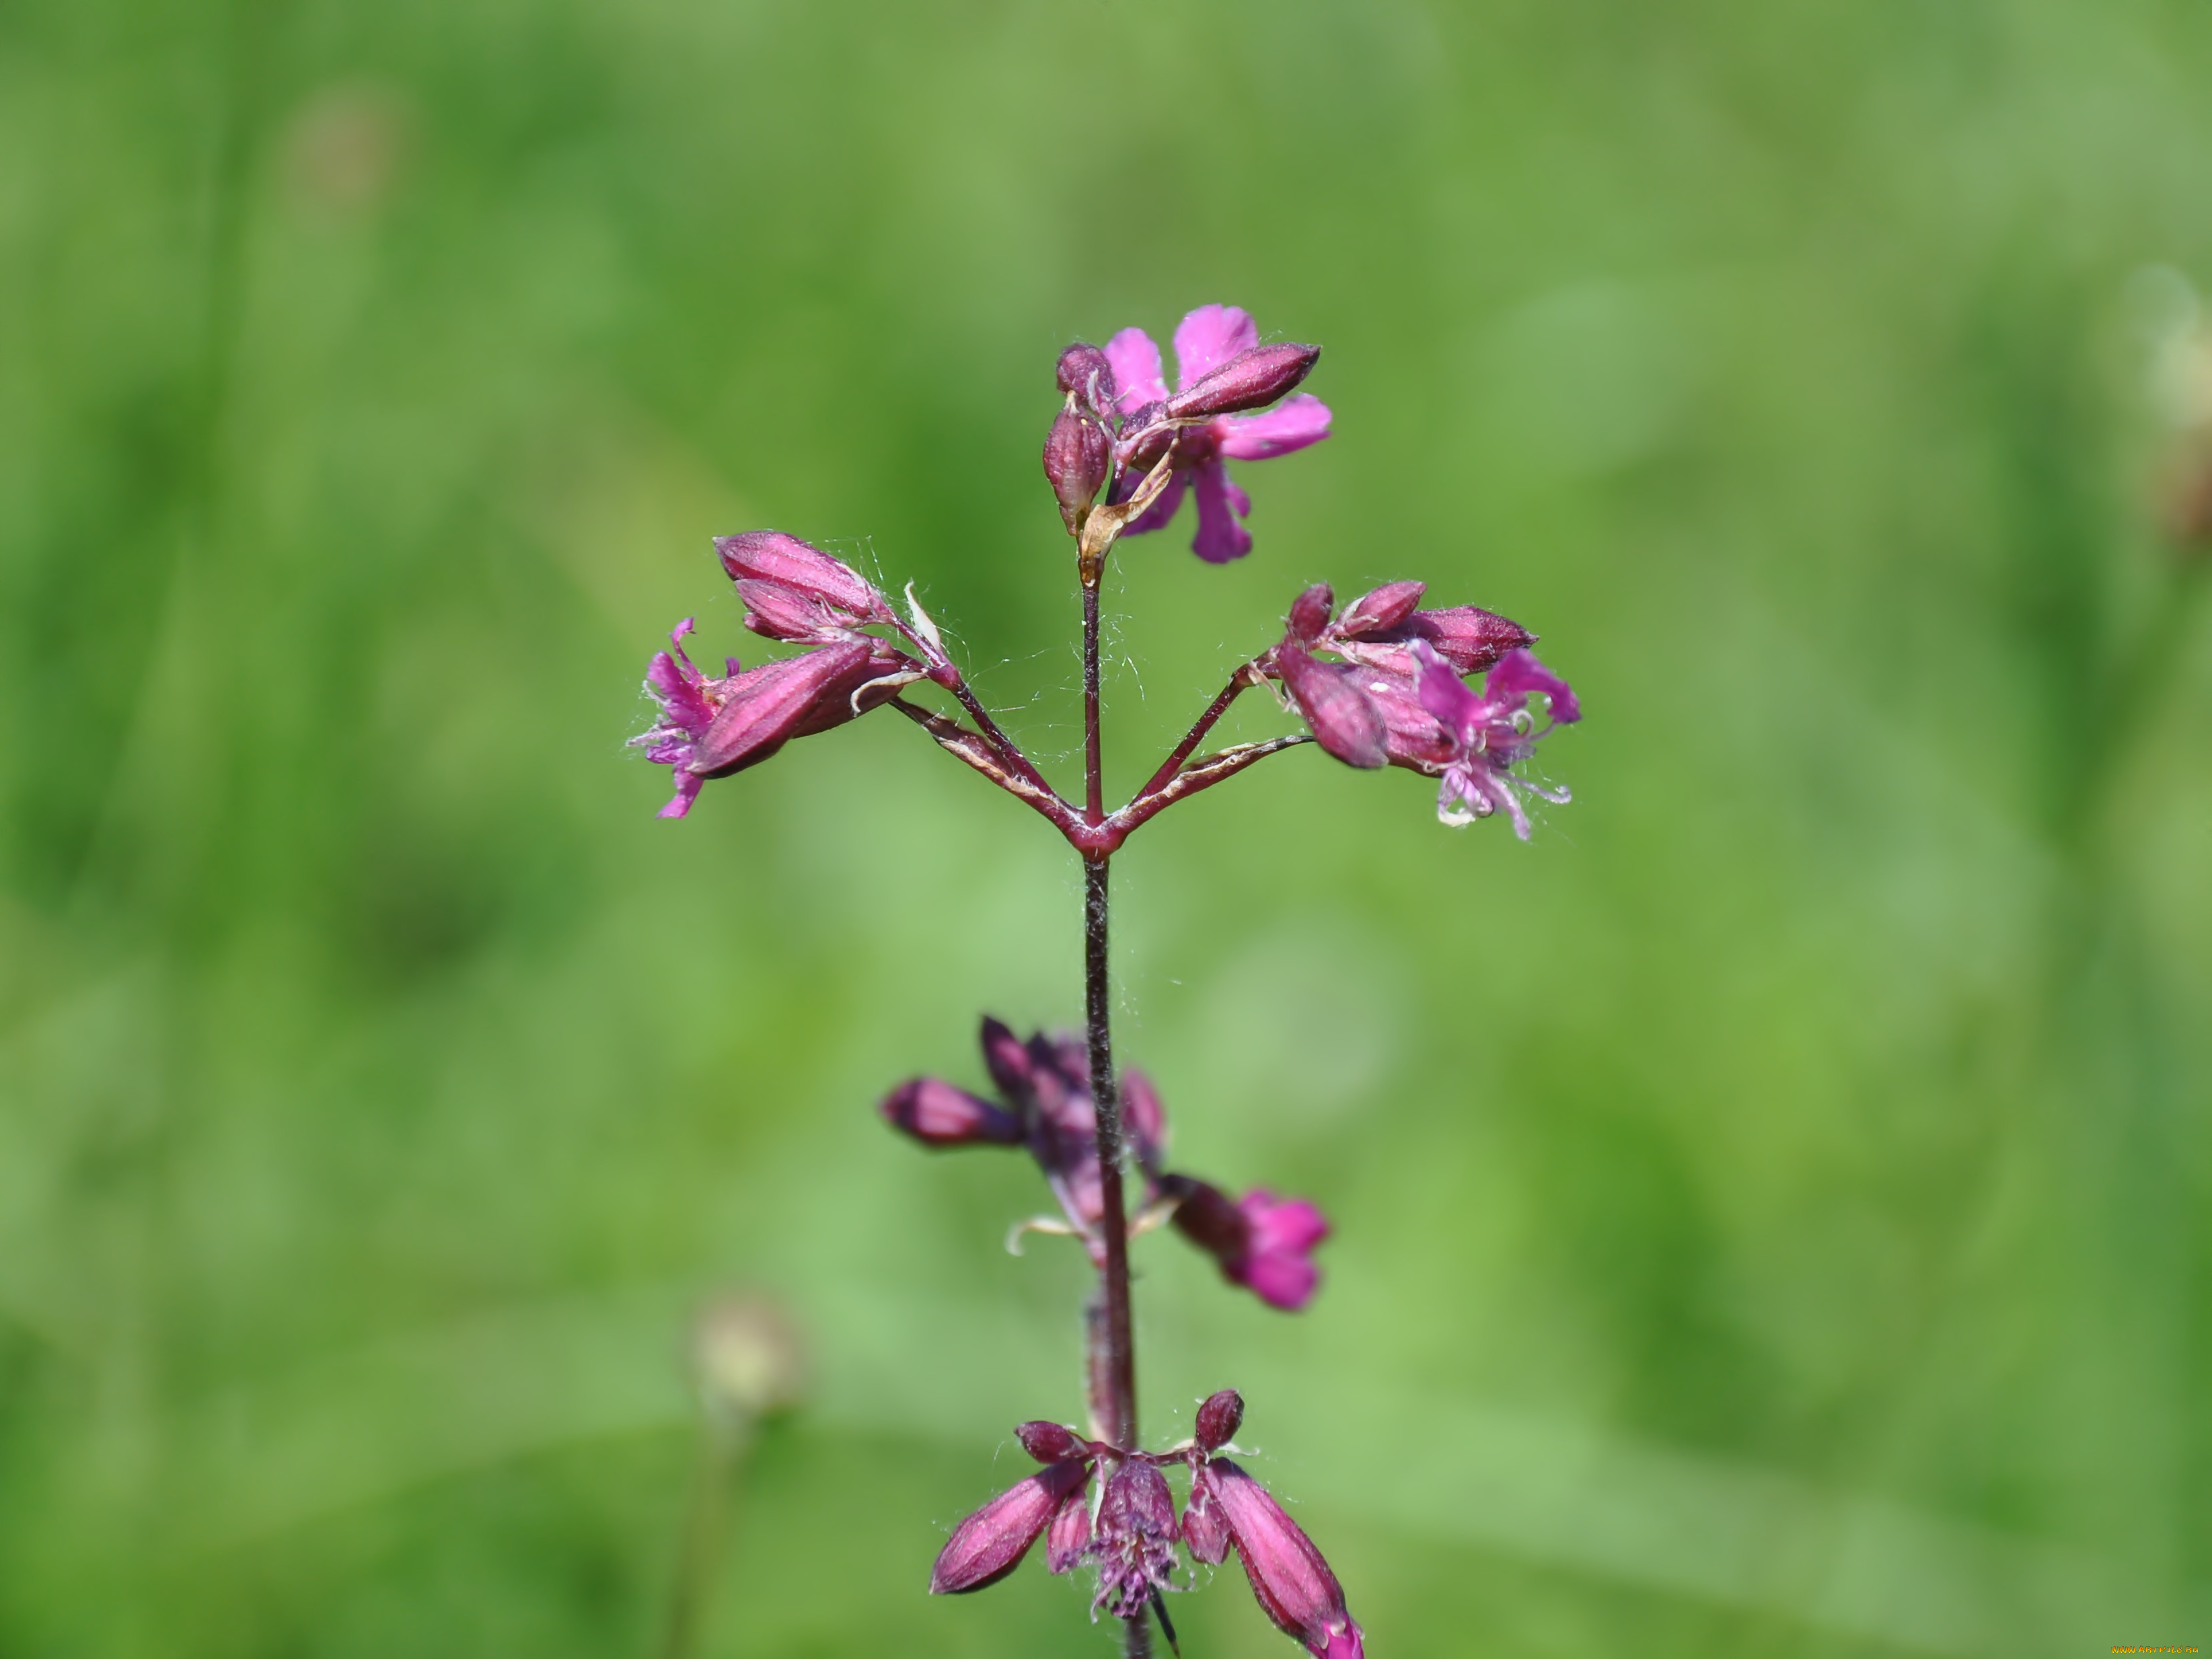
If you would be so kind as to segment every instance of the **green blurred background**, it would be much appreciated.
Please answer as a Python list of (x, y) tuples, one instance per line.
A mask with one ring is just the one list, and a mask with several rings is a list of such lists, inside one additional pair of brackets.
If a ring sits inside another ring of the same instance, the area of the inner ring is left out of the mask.
[[(1107, 1653), (1077, 1585), (1031, 1567), (982, 1598), (921, 1594), (943, 1529), (1017, 1470), (1012, 1422), (1079, 1413), (1073, 1252), (1000, 1243), (1042, 1194), (1014, 1158), (924, 1158), (873, 1119), (880, 1090), (920, 1069), (975, 1083), (975, 1016), (1065, 1024), (1079, 1008), (1076, 868), (1045, 827), (886, 715), (804, 744), (660, 823), (666, 775), (625, 756), (646, 658), (678, 617), (753, 659), (707, 538), (769, 523), (825, 541), (926, 598), (1019, 733), (1069, 773), (1073, 581), (1037, 458), (1060, 344), (1227, 300), (1276, 337), (1322, 341), (1331, 442), (1244, 473), (1258, 551), (1218, 571), (1155, 536), (1117, 563), (1109, 773), (1124, 790), (1304, 583), (1419, 577), (1534, 626), (1589, 713), (1545, 758), (1577, 791), (1524, 848), (1499, 824), (1441, 830), (1425, 786), (1294, 753), (1148, 829), (1116, 865), (1121, 1052), (1159, 1080), (1188, 1168), (1314, 1195), (1338, 1221), (1323, 1295), (1297, 1319), (1230, 1294), (1171, 1237), (1139, 1249), (1146, 1417), (1164, 1439), (1213, 1387), (1240, 1386), (1260, 1466), (1332, 1557), (1379, 1655), (2061, 1655), (2212, 1638), (2212, 642), (2195, 574), (2158, 528), (2179, 433), (2150, 392), (2212, 268), (2212, 13), (2181, 0), (933, 3), (15, 0), (0, 9), (0, 1652), (28, 1656), (643, 1655), (659, 1640), (697, 1436), (680, 1355), (690, 1310), (730, 1283), (780, 1294), (811, 1337), (808, 1403), (763, 1431), (731, 1522), (705, 1648), (718, 1656)], [(1193, 1657), (1288, 1654), (1232, 1571), (1176, 1608)]]

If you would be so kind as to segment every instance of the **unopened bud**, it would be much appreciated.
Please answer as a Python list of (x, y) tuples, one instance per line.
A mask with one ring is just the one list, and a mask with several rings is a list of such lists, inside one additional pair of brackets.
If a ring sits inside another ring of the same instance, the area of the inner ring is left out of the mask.
[(726, 681), (726, 695), (700, 740), (692, 769), (703, 777), (722, 777), (765, 760), (787, 740), (830, 729), (889, 698), (900, 685), (921, 676), (914, 659), (869, 641), (825, 646), (799, 656), (766, 664)]
[(988, 1014), (981, 1018), (981, 1045), (987, 1067), (1003, 1095), (1010, 1101), (1020, 1102), (1031, 1094), (1036, 1061), (1028, 1047), (1004, 1023)]
[(1339, 624), (1340, 633), (1356, 638), (1395, 629), (1416, 608), (1425, 592), (1425, 584), (1413, 580), (1389, 583), (1361, 596), (1347, 608)]
[(1196, 1417), (1194, 1439), (1200, 1449), (1208, 1453), (1215, 1452), (1232, 1440), (1242, 1421), (1244, 1406), (1240, 1395), (1234, 1389), (1224, 1389), (1214, 1394), (1200, 1405)]
[(795, 591), (801, 598), (821, 605), (852, 625), (890, 623), (894, 619), (888, 603), (875, 588), (841, 561), (783, 532), (764, 531), (714, 538), (718, 556), (733, 581), (769, 581)]
[(1075, 536), (1108, 476), (1110, 466), (1110, 441), (1095, 418), (1070, 406), (1058, 413), (1050, 428), (1042, 451), (1043, 470), (1057, 499), (1067, 532)]
[(1034, 1420), (1019, 1425), (1015, 1433), (1025, 1449), (1039, 1463), (1053, 1463), (1087, 1453), (1088, 1446), (1064, 1425), (1047, 1421)]
[(1382, 714), (1357, 683), (1352, 671), (1342, 665), (1324, 664), (1288, 640), (1276, 649), (1276, 661), (1284, 683), (1317, 741), (1325, 750), (1345, 763), (1364, 770), (1380, 768), (1388, 762), (1387, 728)]
[(933, 1146), (1019, 1144), (1023, 1127), (1013, 1114), (938, 1079), (920, 1077), (900, 1085), (883, 1100), (878, 1109), (886, 1121), (912, 1138)]
[(693, 1326), (691, 1358), (697, 1386), (709, 1413), (724, 1423), (745, 1420), (794, 1404), (802, 1392), (805, 1370), (804, 1349), (790, 1316), (779, 1304), (761, 1293), (737, 1292), (716, 1299), (702, 1308)]
[(1536, 635), (1507, 618), (1470, 605), (1413, 611), (1406, 622), (1406, 631), (1428, 641), (1436, 653), (1462, 677), (1488, 669), (1513, 651), (1534, 644)]
[(1103, 349), (1079, 341), (1064, 349), (1056, 366), (1056, 383), (1060, 390), (1075, 398), (1079, 404), (1102, 417), (1114, 408), (1118, 392), (1110, 362)]
[(1281, 344), (1261, 346), (1243, 353), (1167, 400), (1166, 411), (1170, 419), (1200, 418), (1265, 407), (1295, 389), (1312, 369), (1321, 353), (1318, 346)]
[(1363, 1648), (1361, 1631), (1348, 1613), (1342, 1589), (1318, 1549), (1263, 1486), (1232, 1462), (1216, 1458), (1199, 1473), (1244, 1566), (1257, 1601), (1277, 1627), (1304, 1644), (1310, 1653), (1329, 1659), (1358, 1659)]
[(1291, 608), (1288, 618), (1289, 629), (1293, 637), (1309, 645), (1318, 640), (1329, 620), (1334, 603), (1333, 589), (1327, 584), (1316, 584), (1303, 592)]

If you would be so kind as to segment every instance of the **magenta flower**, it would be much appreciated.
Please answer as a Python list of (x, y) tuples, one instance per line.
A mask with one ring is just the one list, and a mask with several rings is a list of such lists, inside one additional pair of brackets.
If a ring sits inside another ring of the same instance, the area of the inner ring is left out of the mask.
[[(1103, 1194), (1097, 1167), (1097, 1120), (1083, 1042), (1074, 1036), (1037, 1034), (1024, 1042), (1000, 1022), (987, 1015), (980, 1030), (984, 1060), (1000, 1097), (995, 1104), (938, 1079), (915, 1078), (899, 1085), (880, 1103), (879, 1112), (891, 1127), (931, 1147), (1025, 1145), (1066, 1218), (1045, 1230), (1070, 1232), (1083, 1241), (1096, 1260), (1103, 1258)], [(1158, 1091), (1142, 1072), (1131, 1068), (1120, 1081), (1125, 1139), (1144, 1179), (1154, 1221), (1170, 1215), (1177, 1231), (1215, 1258), (1225, 1279), (1285, 1312), (1304, 1310), (1317, 1290), (1320, 1276), (1311, 1255), (1331, 1231), (1319, 1208), (1304, 1199), (1282, 1199), (1262, 1188), (1236, 1200), (1209, 1182), (1164, 1169), (1168, 1122)]]
[(1131, 470), (1122, 488), (1133, 489), (1136, 465), (1154, 457), (1169, 420), (1206, 416), (1177, 434), (1172, 481), (1157, 501), (1127, 528), (1131, 535), (1164, 528), (1175, 518), (1187, 488), (1196, 496), (1198, 525), (1192, 550), (1207, 562), (1225, 562), (1249, 553), (1253, 543), (1242, 521), (1252, 511), (1249, 498), (1230, 477), (1224, 461), (1265, 459), (1306, 447), (1328, 436), (1331, 411), (1316, 398), (1302, 392), (1264, 413), (1227, 412), (1273, 401), (1301, 380), (1318, 352), (1311, 347), (1260, 347), (1256, 325), (1242, 308), (1210, 304), (1188, 313), (1176, 329), (1177, 392), (1171, 398), (1164, 383), (1159, 348), (1140, 328), (1122, 329), (1106, 345), (1124, 427), (1118, 456)]
[(629, 741), (655, 763), (672, 767), (676, 793), (658, 816), (679, 819), (686, 814), (705, 780), (726, 776), (768, 759), (788, 740), (830, 729), (874, 708), (922, 674), (918, 663), (872, 637), (860, 636), (742, 672), (735, 657), (727, 659), (727, 676), (711, 678), (692, 663), (681, 643), (696, 625), (688, 617), (670, 635), (672, 650), (657, 653), (648, 666), (646, 686), (660, 705), (654, 726)]
[(1316, 1291), (1320, 1276), (1311, 1254), (1330, 1235), (1330, 1225), (1317, 1207), (1304, 1199), (1282, 1199), (1266, 1188), (1256, 1188), (1237, 1200), (1210, 1184), (1183, 1176), (1168, 1176), (1158, 1183), (1164, 1195), (1176, 1200), (1173, 1224), (1190, 1241), (1215, 1257), (1226, 1280), (1250, 1290), (1266, 1304), (1286, 1311), (1302, 1311)]
[[(1559, 805), (1571, 799), (1568, 789), (1549, 787), (1514, 775), (1509, 769), (1529, 757), (1536, 742), (1553, 730), (1579, 720), (1579, 702), (1567, 683), (1544, 667), (1529, 650), (1512, 650), (1489, 672), (1482, 693), (1474, 693), (1438, 653), (1422, 641), (1412, 647), (1419, 665), (1419, 695), (1423, 706), (1437, 721), (1452, 747), (1442, 771), (1437, 816), (1446, 824), (1459, 826), (1504, 810), (1521, 840), (1528, 841), (1532, 832), (1521, 796), (1528, 793)], [(1540, 728), (1529, 705), (1532, 696), (1543, 696), (1548, 706), (1547, 721)]]
[[(1363, 1659), (1363, 1633), (1348, 1612), (1343, 1590), (1317, 1547), (1260, 1483), (1220, 1454), (1241, 1425), (1244, 1406), (1237, 1391), (1224, 1389), (1200, 1405), (1192, 1440), (1160, 1454), (1111, 1447), (1045, 1420), (1024, 1423), (1016, 1431), (1026, 1451), (1045, 1468), (994, 1498), (957, 1525), (932, 1568), (931, 1593), (956, 1595), (985, 1588), (1011, 1573), (1041, 1536), (1048, 1539), (1048, 1571), (1058, 1575), (1088, 1559), (1099, 1573), (1091, 1609), (1134, 1622), (1152, 1608), (1173, 1638), (1161, 1594), (1173, 1589), (1178, 1543), (1199, 1561), (1218, 1566), (1234, 1548), (1262, 1609), (1277, 1626), (1304, 1644), (1316, 1659)], [(1180, 1521), (1161, 1468), (1176, 1463), (1189, 1467), (1192, 1486)], [(1091, 1482), (1104, 1474), (1094, 1522), (1088, 1500)]]
[[(1352, 767), (1401, 766), (1442, 780), (1439, 817), (1456, 827), (1504, 809), (1525, 842), (1531, 831), (1522, 797), (1528, 793), (1564, 805), (1571, 793), (1515, 775), (1510, 769), (1530, 757), (1537, 739), (1579, 719), (1579, 704), (1568, 684), (1545, 668), (1526, 647), (1534, 637), (1510, 619), (1470, 606), (1421, 611), (1422, 584), (1400, 581), (1368, 592), (1333, 619), (1333, 594), (1325, 584), (1308, 588), (1293, 602), (1282, 641), (1261, 660), (1261, 671), (1279, 681), (1324, 750)], [(1461, 677), (1487, 669), (1486, 690), (1478, 695)], [(1541, 727), (1528, 704), (1539, 696), (1549, 714)], [(1322, 652), (1343, 659), (1324, 662)]]

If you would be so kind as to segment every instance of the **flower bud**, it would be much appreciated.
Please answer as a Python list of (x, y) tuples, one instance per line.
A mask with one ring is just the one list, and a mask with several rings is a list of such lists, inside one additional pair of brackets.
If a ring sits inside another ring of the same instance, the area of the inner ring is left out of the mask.
[(1072, 408), (1064, 408), (1052, 423), (1042, 452), (1043, 469), (1057, 500), (1069, 534), (1079, 534), (1082, 520), (1094, 502), (1110, 471), (1110, 441), (1097, 420)]
[(769, 638), (793, 641), (835, 641), (849, 638), (852, 630), (861, 624), (861, 619), (828, 606), (797, 589), (763, 579), (744, 579), (735, 584), (746, 611), (743, 624), (751, 631)]
[(997, 1018), (986, 1015), (981, 1021), (981, 1044), (986, 1065), (1003, 1097), (1010, 1102), (1018, 1103), (1029, 1098), (1034, 1090), (1034, 1060), (1029, 1048)]
[(1117, 394), (1115, 379), (1108, 355), (1100, 348), (1079, 341), (1064, 349), (1056, 365), (1056, 383), (1060, 390), (1075, 398), (1079, 406), (1102, 417), (1115, 408)]
[(1016, 1145), (1023, 1139), (1022, 1125), (1012, 1114), (934, 1078), (917, 1078), (900, 1085), (882, 1101), (879, 1109), (886, 1121), (916, 1140), (935, 1146), (956, 1146), (982, 1144)]
[(1384, 585), (1360, 597), (1349, 606), (1339, 623), (1339, 633), (1354, 638), (1386, 632), (1395, 628), (1416, 608), (1425, 592), (1425, 584), (1419, 581), (1403, 580)]
[(1275, 650), (1276, 663), (1283, 682), (1321, 746), (1334, 757), (1355, 768), (1369, 769), (1382, 767), (1388, 761), (1387, 731), (1382, 716), (1346, 665), (1324, 664), (1287, 640)]
[(1317, 1659), (1359, 1659), (1361, 1632), (1347, 1612), (1342, 1589), (1317, 1548), (1260, 1484), (1231, 1461), (1216, 1458), (1201, 1471), (1261, 1608), (1280, 1630), (1302, 1641)]
[(1293, 637), (1309, 646), (1318, 641), (1328, 623), (1334, 603), (1333, 589), (1328, 584), (1316, 584), (1303, 592), (1291, 609), (1288, 618), (1289, 631)]
[(1194, 1558), (1207, 1565), (1218, 1565), (1225, 1557), (1231, 1541), (1219, 1504), (1214, 1495), (1208, 1467), (1201, 1465), (1195, 1470), (1182, 1519), (1182, 1540)]
[(800, 599), (820, 605), (846, 626), (890, 623), (894, 616), (882, 595), (848, 566), (797, 538), (773, 530), (714, 538), (719, 558), (733, 581), (769, 581), (794, 591)]
[(1019, 1425), (1015, 1432), (1026, 1451), (1039, 1463), (1053, 1463), (1088, 1453), (1088, 1445), (1064, 1425), (1043, 1420), (1033, 1420)]
[(985, 1588), (1012, 1571), (1071, 1492), (1079, 1492), (1089, 1478), (1089, 1464), (1079, 1461), (1051, 1465), (1000, 1494), (957, 1526), (933, 1566), (930, 1586), (932, 1594), (960, 1594)]
[(726, 696), (699, 742), (691, 769), (706, 778), (725, 776), (769, 758), (787, 740), (830, 729), (880, 703), (921, 672), (909, 658), (868, 641), (829, 646), (741, 673), (725, 683)]
[(1064, 1498), (1050, 1520), (1047, 1538), (1048, 1571), (1054, 1574), (1066, 1573), (1079, 1563), (1088, 1547), (1091, 1532), (1090, 1510), (1085, 1486), (1079, 1486)]
[(1320, 347), (1292, 344), (1260, 346), (1242, 353), (1167, 400), (1166, 413), (1174, 419), (1201, 418), (1264, 407), (1297, 387), (1320, 357)]
[(1235, 1389), (1224, 1389), (1210, 1396), (1200, 1407), (1196, 1417), (1194, 1438), (1200, 1449), (1210, 1455), (1233, 1439), (1243, 1416), (1243, 1403), (1240, 1395)]
[(1442, 609), (1413, 611), (1407, 620), (1406, 631), (1425, 641), (1462, 677), (1489, 668), (1513, 651), (1532, 645), (1537, 637), (1511, 620), (1468, 605)]

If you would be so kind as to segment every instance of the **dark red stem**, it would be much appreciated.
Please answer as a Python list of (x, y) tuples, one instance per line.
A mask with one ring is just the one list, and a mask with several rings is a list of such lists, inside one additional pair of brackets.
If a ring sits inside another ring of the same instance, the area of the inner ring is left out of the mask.
[[(1091, 852), (1077, 843), (1085, 858), (1085, 896), (1084, 922), (1087, 1055), (1096, 1119), (1102, 1206), (1103, 1260), (1094, 1310), (1086, 1319), (1086, 1374), (1092, 1388), (1091, 1410), (1101, 1434), (1118, 1448), (1135, 1449), (1139, 1440), (1120, 1104), (1111, 1054), (1109, 952), (1109, 865), (1111, 846)], [(1099, 602), (1096, 572), (1083, 586), (1083, 661), (1085, 754), (1085, 826), (1095, 833), (1104, 823), (1098, 662)], [(1150, 1659), (1150, 1626), (1141, 1617), (1124, 1623), (1124, 1659)]]
[(1239, 695), (1259, 681), (1260, 659), (1240, 666), (1224, 688), (1152, 776), (1138, 793), (1139, 799), (1152, 795), (1171, 780)]

